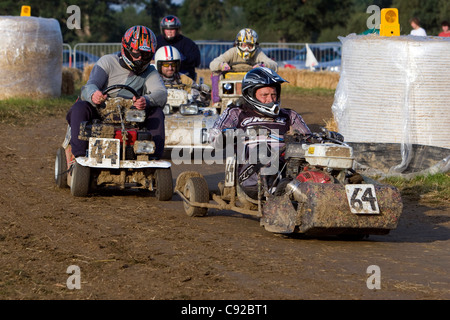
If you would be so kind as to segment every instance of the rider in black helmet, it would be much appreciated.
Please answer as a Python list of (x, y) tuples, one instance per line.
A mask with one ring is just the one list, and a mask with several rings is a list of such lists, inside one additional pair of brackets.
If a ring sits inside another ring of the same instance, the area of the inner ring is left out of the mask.
[(168, 15), (161, 20), (160, 26), (161, 34), (157, 36), (157, 46), (156, 50), (164, 46), (173, 46), (181, 53), (181, 64), (180, 73), (185, 74), (195, 81), (197, 76), (195, 68), (199, 66), (201, 61), (200, 51), (195, 42), (181, 34), (181, 21), (175, 15)]
[[(253, 69), (246, 74), (242, 81), (242, 98), (227, 108), (216, 122), (210, 132), (210, 136), (214, 147), (226, 149), (224, 145), (219, 145), (222, 139), (218, 139), (226, 129), (242, 129), (244, 133), (253, 128), (265, 129), (265, 131), (276, 136), (279, 142), (277, 147), (281, 148), (284, 144), (284, 136), (287, 131), (295, 131), (300, 134), (307, 136), (311, 135), (311, 131), (298, 113), (289, 109), (285, 109), (280, 107), (281, 84), (287, 81), (281, 77), (274, 71), (268, 68), (262, 67), (258, 67)], [(257, 174), (260, 168), (258, 165), (249, 161), (248, 154), (238, 155), (241, 160), (238, 170), (239, 183), (241, 187), (248, 196), (255, 198), (257, 193), (256, 182), (257, 184)]]
[[(257, 68), (247, 73), (243, 79), (242, 84), (242, 97), (249, 105), (254, 107), (260, 113), (273, 117), (278, 115), (280, 111), (280, 104), (281, 84), (287, 81), (281, 77), (275, 72), (267, 68)], [(275, 99), (269, 99), (269, 102), (259, 100), (255, 95), (258, 89), (265, 87), (274, 88), (276, 94)]]

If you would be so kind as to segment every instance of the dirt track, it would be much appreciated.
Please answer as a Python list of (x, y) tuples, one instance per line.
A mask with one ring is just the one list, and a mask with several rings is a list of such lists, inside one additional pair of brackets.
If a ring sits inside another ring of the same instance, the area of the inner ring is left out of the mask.
[[(169, 202), (159, 202), (148, 192), (109, 190), (99, 192), (86, 198), (73, 198), (69, 190), (58, 190), (54, 184), (54, 161), (55, 153), (65, 134), (64, 116), (38, 120), (29, 128), (0, 124), (0, 185), (0, 299), (194, 299), (276, 299), (449, 299), (450, 205), (436, 208), (404, 198), (404, 212), (397, 229), (385, 236), (372, 236), (365, 240), (352, 242), (329, 238), (313, 238), (277, 236), (264, 230), (255, 219), (230, 212), (211, 211), (208, 216), (201, 218), (190, 218), (185, 215), (180, 199), (177, 195)], [(308, 124), (323, 124), (323, 120), (331, 117), (332, 97), (291, 98), (282, 102), (285, 107), (294, 104)], [(211, 188), (222, 178), (222, 165), (173, 166), (173, 177), (186, 170), (198, 170), (206, 176)], [(366, 282), (370, 275), (366, 269), (372, 265), (379, 266), (381, 273), (381, 289), (368, 289)], [(71, 264), (80, 267), (81, 288), (71, 290), (65, 284), (70, 275), (66, 271)]]

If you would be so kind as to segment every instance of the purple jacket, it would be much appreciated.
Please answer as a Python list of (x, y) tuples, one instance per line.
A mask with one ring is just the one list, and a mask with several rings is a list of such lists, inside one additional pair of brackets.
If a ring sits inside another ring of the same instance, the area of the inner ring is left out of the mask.
[(268, 130), (278, 130), (278, 135), (284, 135), (291, 128), (306, 136), (312, 133), (301, 116), (295, 111), (288, 109), (281, 109), (279, 115), (275, 117), (269, 117), (258, 112), (253, 108), (245, 104), (241, 106), (232, 105), (226, 109), (215, 123), (209, 133), (210, 135), (210, 141), (214, 144), (218, 136), (227, 129), (242, 129), (244, 132), (247, 128), (256, 126), (265, 128)]
[[(312, 133), (300, 115), (294, 111), (289, 109), (281, 109), (279, 115), (273, 118), (264, 115), (258, 112), (253, 108), (244, 103), (240, 106), (233, 105), (227, 108), (209, 131), (210, 137), (210, 141), (215, 149), (228, 149), (224, 144), (229, 143), (228, 138), (221, 139), (223, 132), (227, 129), (242, 129), (242, 134), (252, 127), (259, 129), (256, 138), (244, 139), (244, 146), (241, 148), (238, 141), (232, 140), (237, 153), (238, 169), (238, 183), (249, 196), (255, 198), (258, 171), (262, 168), (261, 163), (267, 168), (275, 168), (275, 172), (270, 171), (270, 175), (276, 174), (280, 168), (279, 161), (267, 163), (264, 162), (260, 157), (258, 161), (258, 154), (257, 147), (261, 140), (270, 143), (272, 152), (284, 146), (284, 134), (290, 130), (297, 130), (300, 134), (309, 135)], [(264, 129), (269, 135), (260, 134), (260, 129)]]

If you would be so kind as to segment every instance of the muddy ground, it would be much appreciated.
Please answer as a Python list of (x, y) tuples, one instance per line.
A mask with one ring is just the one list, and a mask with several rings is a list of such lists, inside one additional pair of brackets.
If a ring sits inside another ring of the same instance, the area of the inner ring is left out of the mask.
[[(73, 198), (68, 189), (57, 189), (54, 183), (54, 162), (56, 149), (62, 143), (66, 125), (63, 116), (53, 118), (37, 119), (28, 127), (0, 124), (0, 300), (38, 299), (76, 299), (209, 300), (213, 299), (274, 300), (348, 299), (355, 300), (394, 299), (449, 299), (450, 205), (433, 206), (416, 200), (404, 199), (404, 211), (397, 229), (384, 236), (372, 236), (360, 241), (344, 241), (334, 237), (317, 238), (296, 236), (290, 237), (275, 235), (264, 230), (256, 219), (231, 212), (210, 211), (207, 217), (190, 218), (184, 212), (181, 200), (176, 194), (170, 202), (158, 202), (150, 192), (112, 189), (100, 191), (85, 198)], [(322, 124), (331, 117), (332, 97), (285, 97), (284, 106), (293, 106), (301, 113), (308, 124)], [(181, 165), (172, 167), (174, 180), (181, 171), (197, 170), (204, 174), (212, 189), (222, 177), (222, 165)], [(80, 267), (80, 289), (69, 289), (67, 268), (72, 265)], [(369, 289), (367, 283), (372, 265), (379, 266), (381, 289)]]

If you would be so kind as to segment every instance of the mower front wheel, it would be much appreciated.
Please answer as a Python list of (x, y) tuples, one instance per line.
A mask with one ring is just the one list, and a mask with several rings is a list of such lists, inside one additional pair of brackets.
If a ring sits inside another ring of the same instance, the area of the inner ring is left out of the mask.
[(155, 195), (158, 201), (168, 201), (172, 199), (173, 192), (173, 188), (172, 173), (170, 168), (166, 169), (157, 169), (155, 172), (155, 180), (156, 186)]
[(90, 168), (85, 166), (80, 165), (79, 163), (75, 162), (72, 171), (71, 183), (70, 187), (72, 195), (76, 197), (84, 197), (88, 195), (90, 184)]
[[(186, 182), (183, 193), (186, 198), (191, 202), (204, 203), (209, 203), (209, 191), (208, 186), (206, 180), (202, 177), (190, 177)], [(200, 207), (192, 206), (185, 201), (184, 207), (186, 214), (191, 217), (198, 217), (205, 216), (207, 212), (208, 208), (204, 207)]]

